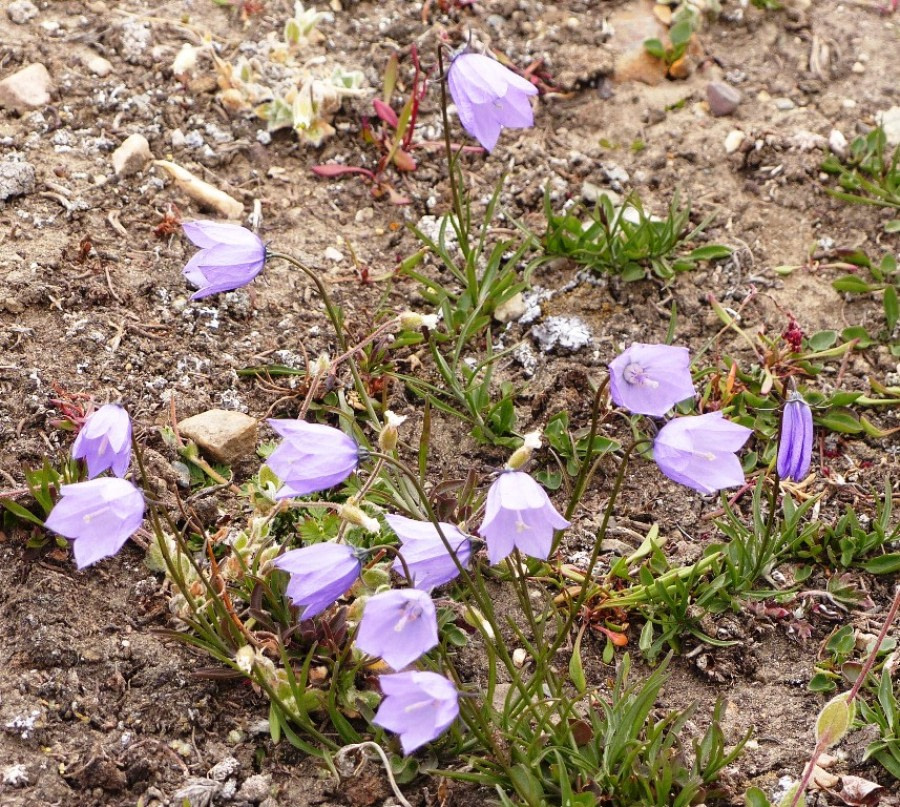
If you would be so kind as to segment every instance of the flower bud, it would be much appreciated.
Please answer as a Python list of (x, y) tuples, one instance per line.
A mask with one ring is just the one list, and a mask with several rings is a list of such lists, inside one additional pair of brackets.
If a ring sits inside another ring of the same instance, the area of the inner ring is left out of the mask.
[(436, 329), (438, 322), (438, 318), (436, 314), (423, 315), (410, 311), (405, 311), (397, 315), (401, 330), (417, 330), (424, 327), (430, 330)]
[(529, 461), (534, 450), (541, 447), (541, 431), (538, 430), (527, 433), (524, 437), (523, 445), (514, 451), (506, 465), (507, 469), (514, 470), (519, 470)]
[(393, 451), (396, 447), (398, 440), (398, 427), (408, 418), (397, 415), (388, 409), (385, 413), (385, 424), (379, 435), (378, 444), (382, 451), (387, 452)]
[(339, 516), (344, 520), (350, 523), (361, 527), (368, 532), (375, 534), (380, 531), (380, 526), (378, 520), (368, 515), (350, 499), (348, 502), (342, 505), (338, 511)]
[(789, 479), (799, 482), (806, 476), (811, 463), (813, 436), (813, 417), (809, 406), (799, 393), (791, 391), (784, 409), (780, 433), (776, 468), (779, 476), (783, 479)]

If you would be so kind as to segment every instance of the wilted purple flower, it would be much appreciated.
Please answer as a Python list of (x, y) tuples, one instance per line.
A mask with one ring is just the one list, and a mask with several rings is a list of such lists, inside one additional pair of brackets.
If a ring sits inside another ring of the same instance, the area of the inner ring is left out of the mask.
[(813, 419), (810, 407), (799, 393), (791, 391), (784, 409), (780, 434), (776, 467), (779, 477), (799, 482), (805, 477), (809, 469), (811, 461), (813, 437)]
[(301, 619), (310, 619), (326, 609), (347, 592), (361, 574), (361, 562), (355, 549), (344, 544), (320, 543), (286, 552), (274, 561), (275, 566), (291, 575), (285, 592), (296, 606), (306, 606), (301, 613)]
[(107, 404), (94, 412), (86, 419), (72, 446), (72, 458), (86, 460), (89, 480), (109, 468), (117, 477), (124, 477), (130, 463), (132, 427), (131, 421), (126, 411), (122, 407), (115, 404)]
[(338, 429), (322, 424), (312, 424), (301, 420), (269, 419), (268, 424), (284, 439), (269, 457), (266, 463), (283, 484), (276, 494), (277, 499), (303, 496), (329, 488), (342, 482), (356, 470), (360, 460), (360, 448), (352, 438)]
[(690, 358), (688, 348), (656, 344), (635, 343), (610, 363), (610, 390), (613, 401), (618, 405), (634, 413), (660, 417), (670, 410), (676, 403), (695, 396), (695, 390), (690, 371)]
[(479, 141), (489, 153), (496, 144), (502, 127), (511, 128), (527, 128), (533, 126), (534, 121), (529, 96), (536, 95), (539, 90), (528, 81), (489, 57), (469, 52), (457, 56), (450, 66), (447, 79), (450, 92), (457, 109), (460, 122), (468, 133)]
[(698, 491), (707, 494), (730, 487), (738, 486), (744, 483), (744, 474), (740, 462), (735, 453), (742, 447), (752, 433), (752, 429), (731, 422), (723, 417), (722, 412), (713, 412), (702, 415), (676, 418), (670, 421), (661, 429), (654, 442), (653, 455), (661, 471), (672, 480)]
[[(433, 523), (415, 520), (397, 515), (385, 515), (386, 520), (400, 539), (402, 547), (402, 556), (413, 578), (410, 582), (416, 588), (426, 591), (450, 581), (457, 577), (459, 570)], [(439, 522), (444, 536), (453, 548), (460, 564), (464, 567), (468, 566), (471, 553), (471, 543), (468, 537), (452, 524)], [(399, 557), (392, 566), (400, 574), (405, 573)]]
[(519, 471), (503, 471), (488, 490), (484, 520), (478, 531), (487, 542), (488, 556), (491, 564), (498, 563), (509, 555), (515, 548), (532, 557), (546, 560), (551, 549), (554, 531), (568, 527), (570, 523), (557, 512), (543, 488), (527, 473)]
[(245, 228), (229, 223), (210, 221), (187, 221), (182, 225), (185, 235), (202, 250), (194, 255), (182, 270), (188, 281), (199, 289), (190, 298), (199, 299), (220, 292), (230, 291), (245, 285), (258, 275), (264, 266), (266, 258), (266, 247), (260, 238)]
[(74, 541), (74, 555), (79, 570), (103, 558), (116, 554), (128, 538), (138, 530), (142, 523), (145, 506), (143, 495), (131, 482), (113, 477), (103, 477), (83, 482), (60, 486), (60, 498), (45, 522), (46, 528)]
[(429, 594), (417, 589), (400, 589), (387, 591), (373, 596), (366, 601), (356, 637), (356, 646), (365, 653), (382, 658), (393, 669), (400, 670), (414, 661), (438, 643), (438, 632), (435, 606)]
[(404, 754), (409, 755), (418, 748), (440, 736), (459, 715), (458, 691), (450, 680), (436, 673), (424, 671), (410, 671), (401, 673), (381, 675), (379, 679), (381, 690), (385, 696), (373, 720), (375, 724), (399, 734)]

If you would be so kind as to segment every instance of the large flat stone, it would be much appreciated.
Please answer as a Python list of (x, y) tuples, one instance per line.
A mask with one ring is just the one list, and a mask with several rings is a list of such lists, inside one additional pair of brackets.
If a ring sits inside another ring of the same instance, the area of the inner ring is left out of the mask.
[(237, 411), (215, 409), (198, 414), (181, 421), (178, 425), (180, 434), (194, 441), (198, 446), (211, 460), (229, 465), (251, 455), (255, 452), (258, 439), (258, 422), (254, 418)]

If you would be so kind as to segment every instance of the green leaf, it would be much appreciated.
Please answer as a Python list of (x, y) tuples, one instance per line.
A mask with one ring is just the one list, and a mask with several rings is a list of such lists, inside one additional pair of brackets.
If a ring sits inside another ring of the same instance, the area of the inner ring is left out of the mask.
[(808, 346), (814, 351), (819, 351), (827, 349), (833, 346), (836, 342), (838, 338), (838, 332), (833, 330), (824, 330), (812, 334), (808, 339)]
[(583, 695), (586, 691), (587, 685), (581, 657), (581, 642), (583, 634), (583, 629), (577, 634), (569, 664), (569, 677), (579, 694)]
[(697, 248), (693, 250), (686, 256), (687, 260), (694, 261), (702, 261), (719, 259), (727, 257), (731, 255), (733, 251), (728, 246), (714, 244)]
[(842, 330), (841, 337), (845, 342), (849, 342), (853, 340), (857, 340), (856, 349), (864, 349), (875, 343), (864, 327), (860, 326), (851, 326)]
[(866, 293), (877, 289), (877, 287), (871, 285), (858, 276), (849, 274), (840, 277), (832, 282), (833, 289), (841, 292), (862, 293)]
[(847, 434), (858, 434), (865, 430), (854, 414), (847, 411), (832, 411), (816, 419), (817, 423), (830, 431)]
[(844, 737), (849, 729), (855, 714), (855, 706), (847, 700), (849, 693), (841, 693), (830, 700), (822, 709), (816, 721), (815, 733), (817, 742), (822, 744), (824, 748), (832, 747)]
[(690, 39), (693, 33), (693, 26), (689, 18), (680, 21), (673, 25), (669, 31), (669, 37), (674, 47), (678, 47), (687, 43)]
[(900, 572), (900, 553), (895, 552), (875, 557), (867, 561), (863, 565), (863, 569), (868, 572), (874, 574), (892, 574)]
[(756, 787), (750, 787), (745, 794), (745, 807), (772, 807), (764, 792), (760, 789)]
[(837, 688), (833, 679), (825, 673), (818, 673), (813, 676), (808, 685), (808, 689), (813, 692), (830, 692)]
[(659, 59), (664, 59), (665, 55), (665, 49), (661, 41), (655, 38), (644, 40), (644, 49), (652, 56)]
[(15, 502), (8, 499), (0, 499), (0, 507), (4, 508), (20, 519), (34, 524), (43, 528), (44, 523), (41, 519), (29, 511), (24, 507)]
[(883, 302), (888, 331), (892, 333), (900, 318), (900, 304), (898, 304), (898, 298), (897, 291), (895, 286), (887, 286), (884, 291)]
[(885, 223), (884, 228), (885, 232), (891, 234), (900, 232), (900, 220), (895, 219)]

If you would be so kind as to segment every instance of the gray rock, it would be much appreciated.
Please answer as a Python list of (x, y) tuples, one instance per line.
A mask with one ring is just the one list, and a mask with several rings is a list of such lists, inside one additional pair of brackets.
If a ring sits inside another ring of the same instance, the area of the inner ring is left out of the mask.
[(775, 107), (780, 111), (788, 111), (794, 109), (797, 105), (789, 98), (785, 97), (775, 98), (774, 103)]
[(34, 166), (27, 162), (17, 162), (9, 160), (0, 161), (0, 201), (4, 201), (14, 196), (29, 194), (34, 188), (36, 175)]
[(38, 15), (38, 8), (29, 0), (14, 0), (7, 6), (7, 14), (10, 20), (15, 24), (22, 25), (26, 24), (32, 19)]
[(128, 176), (142, 171), (153, 158), (147, 139), (142, 134), (133, 134), (124, 140), (112, 155), (112, 163), (116, 175), (120, 177)]
[(877, 113), (876, 118), (877, 122), (881, 125), (884, 130), (888, 145), (895, 146), (900, 145), (900, 106), (895, 106), (885, 111)]
[(0, 81), (0, 106), (20, 113), (44, 106), (49, 103), (52, 84), (51, 78), (45, 66), (40, 63), (32, 63)]
[(585, 347), (591, 343), (592, 337), (589, 327), (579, 316), (554, 316), (547, 318), (544, 322), (533, 327), (531, 333), (542, 352), (548, 353), (554, 350), (569, 352), (575, 352)]
[(191, 417), (179, 423), (179, 430), (182, 435), (194, 441), (206, 455), (216, 462), (231, 464), (255, 452), (258, 436), (258, 422), (253, 418), (240, 412), (215, 409)]
[(735, 111), (742, 100), (742, 94), (739, 90), (724, 82), (710, 82), (707, 86), (707, 97), (711, 113), (717, 117), (729, 115)]

